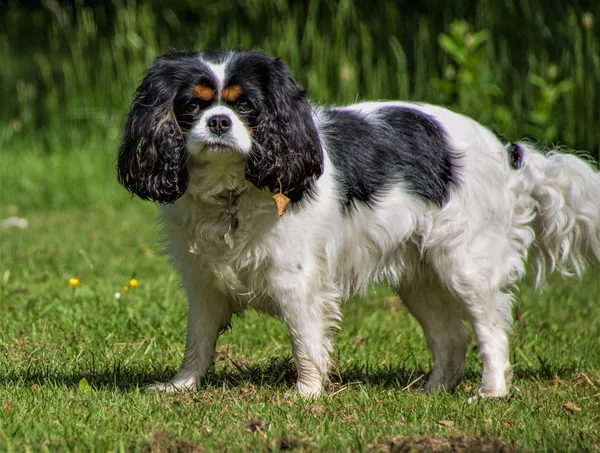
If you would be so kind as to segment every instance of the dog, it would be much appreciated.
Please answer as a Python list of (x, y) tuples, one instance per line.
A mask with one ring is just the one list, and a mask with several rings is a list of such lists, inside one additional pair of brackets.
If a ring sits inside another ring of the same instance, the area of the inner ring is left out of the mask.
[(327, 391), (333, 329), (341, 323), (340, 301), (376, 282), (390, 285), (422, 326), (434, 363), (424, 389), (451, 388), (461, 380), (471, 334), (463, 322), (471, 323), (483, 365), (479, 397), (505, 397), (510, 391), (509, 337), (513, 288), (526, 271), (528, 256), (534, 255), (539, 277), (553, 271), (579, 277), (590, 260), (600, 260), (600, 175), (591, 161), (556, 151), (543, 154), (527, 142), (510, 143), (472, 119), (438, 106), (405, 102), (368, 102), (336, 107), (312, 106), (283, 61), (259, 52), (235, 50), (163, 54), (153, 61), (136, 93), (128, 115), (117, 164), (119, 182), (136, 196), (159, 203), (168, 252), (181, 277), (189, 302), (186, 348), (181, 368), (169, 382), (150, 386), (165, 391), (194, 388), (211, 366), (219, 333), (228, 326), (233, 315), (252, 309), (282, 318), (289, 330), (297, 373), (297, 389), (304, 398), (322, 395)]

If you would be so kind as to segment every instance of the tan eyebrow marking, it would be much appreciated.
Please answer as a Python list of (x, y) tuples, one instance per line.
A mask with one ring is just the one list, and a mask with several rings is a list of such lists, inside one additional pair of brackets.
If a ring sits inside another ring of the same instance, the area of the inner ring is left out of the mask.
[(215, 90), (207, 86), (203, 85), (196, 85), (193, 90), (193, 92), (194, 96), (204, 101), (209, 101), (213, 100), (216, 96), (216, 94)]
[(241, 96), (242, 92), (242, 88), (238, 85), (231, 85), (224, 89), (222, 93), (222, 97), (225, 101), (230, 102), (234, 102)]

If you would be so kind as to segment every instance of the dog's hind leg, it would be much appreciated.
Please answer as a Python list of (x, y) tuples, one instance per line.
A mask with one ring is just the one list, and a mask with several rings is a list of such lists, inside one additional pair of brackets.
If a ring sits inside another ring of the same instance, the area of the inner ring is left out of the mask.
[(498, 292), (490, 294), (474, 294), (465, 298), (467, 306), (477, 341), (482, 362), (482, 374), (481, 385), (478, 391), (478, 396), (494, 398), (507, 396), (510, 389), (512, 374), (512, 369), (509, 359), (509, 346), (508, 333), (512, 324), (512, 318), (510, 310), (512, 303), (510, 294)]
[(500, 266), (494, 266), (494, 262), (473, 252), (479, 250), (476, 243), (469, 252), (466, 248), (463, 253), (445, 256), (444, 276), (447, 287), (461, 303), (467, 319), (471, 322), (478, 345), (483, 368), (481, 386), (477, 393), (482, 397), (504, 397), (509, 393), (512, 370), (509, 360), (509, 345), (508, 336), (512, 323), (512, 296), (501, 289), (506, 286), (505, 282), (511, 269), (508, 263), (504, 269)]
[(433, 356), (433, 367), (425, 386), (425, 390), (432, 391), (441, 388), (451, 389), (456, 386), (463, 376), (466, 353), (470, 342), (470, 334), (462, 321), (464, 314), (464, 308), (450, 294), (436, 287), (425, 286), (399, 291), (402, 301), (422, 326), (429, 347)]

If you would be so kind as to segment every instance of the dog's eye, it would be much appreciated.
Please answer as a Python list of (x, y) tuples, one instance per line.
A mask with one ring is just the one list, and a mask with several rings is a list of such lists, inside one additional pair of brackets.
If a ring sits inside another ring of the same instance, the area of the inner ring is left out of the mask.
[(201, 108), (200, 104), (198, 100), (192, 100), (187, 104), (185, 108), (185, 112), (189, 114), (195, 114), (199, 112)]
[(235, 107), (237, 111), (243, 114), (246, 114), (252, 111), (252, 108), (248, 102), (244, 101), (236, 103)]

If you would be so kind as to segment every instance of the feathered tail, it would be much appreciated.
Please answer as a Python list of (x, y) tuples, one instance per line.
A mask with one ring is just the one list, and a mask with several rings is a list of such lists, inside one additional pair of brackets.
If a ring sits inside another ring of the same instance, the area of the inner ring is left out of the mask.
[(594, 163), (575, 156), (554, 151), (544, 155), (525, 143), (516, 143), (514, 148), (521, 154), (522, 164), (521, 169), (525, 182), (530, 184), (530, 193), (535, 202), (536, 219), (535, 224), (536, 239), (534, 245), (537, 253), (538, 283), (542, 280), (545, 274), (556, 271), (565, 276), (581, 276), (591, 258), (600, 261), (600, 172), (594, 169)]

